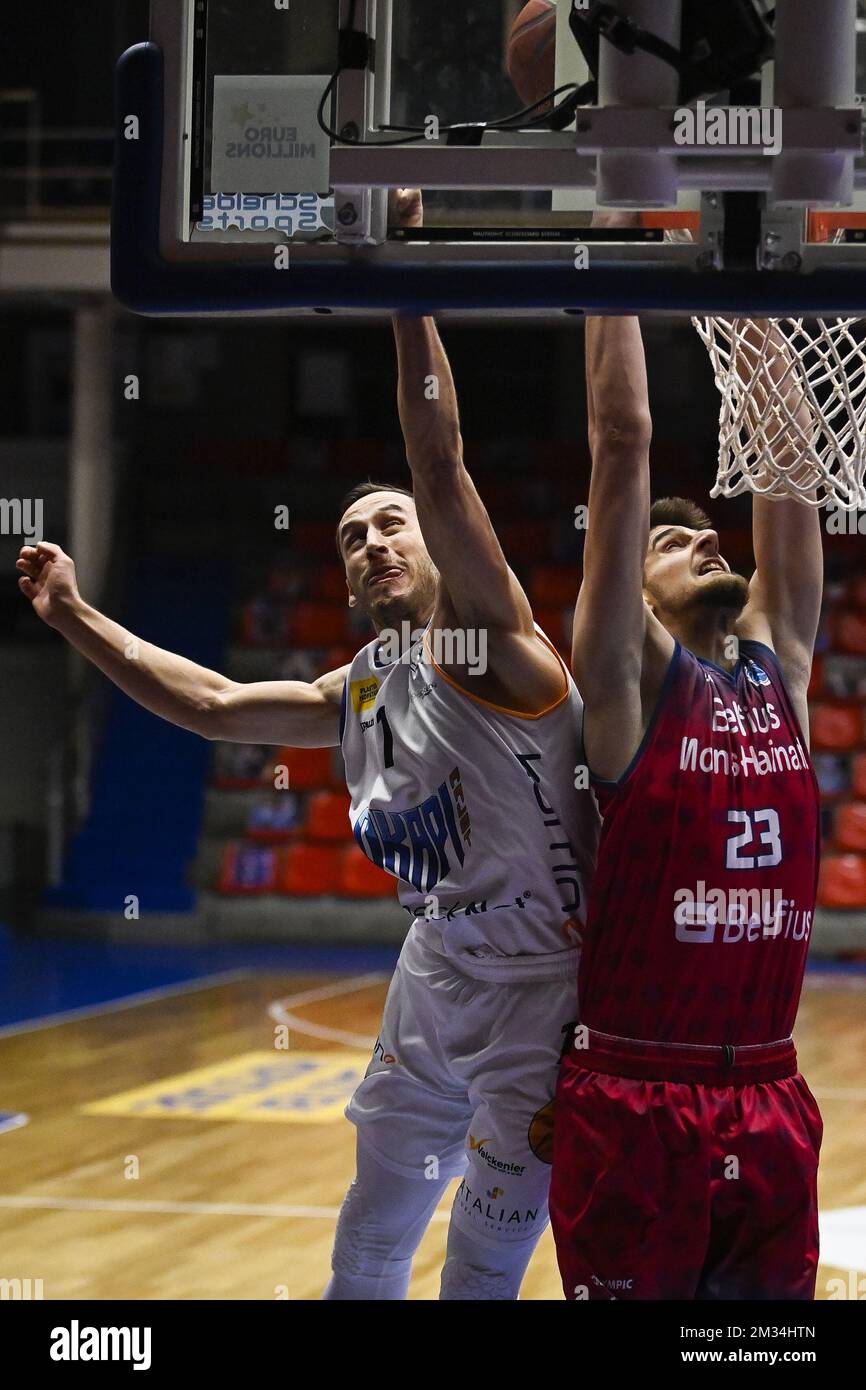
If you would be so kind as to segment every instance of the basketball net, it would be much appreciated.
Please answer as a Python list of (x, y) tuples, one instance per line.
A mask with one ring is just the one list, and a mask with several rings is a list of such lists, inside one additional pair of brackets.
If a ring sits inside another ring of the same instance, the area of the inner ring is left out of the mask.
[(710, 317), (692, 320), (710, 355), (716, 384), (721, 394), (719, 463), (717, 481), (710, 495), (730, 497), (749, 491), (775, 498), (792, 498), (815, 507), (835, 506), (848, 512), (866, 507), (866, 321), (855, 318), (808, 321), (799, 318), (756, 320)]
[[(710, 317), (692, 320), (708, 351), (721, 398), (718, 480), (710, 495), (732, 497), (747, 490), (777, 498), (793, 498), (813, 507), (835, 506), (846, 511), (866, 508), (866, 321), (855, 318), (808, 321), (796, 318), (756, 321)], [(809, 240), (839, 241), (844, 226), (866, 225), (861, 214), (809, 212)], [(691, 239), (691, 232), (666, 232), (666, 239)], [(691, 213), (689, 226), (696, 231), (699, 218)]]

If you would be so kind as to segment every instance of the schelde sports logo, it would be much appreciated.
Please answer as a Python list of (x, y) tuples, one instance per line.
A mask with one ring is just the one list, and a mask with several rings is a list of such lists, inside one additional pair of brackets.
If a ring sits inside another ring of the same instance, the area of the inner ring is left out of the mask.
[(462, 866), (471, 842), (471, 824), (459, 770), (455, 768), (434, 793), (417, 806), (399, 811), (368, 808), (360, 813), (354, 827), (356, 841), (365, 854), (377, 865), (420, 892), (429, 892), (449, 875), (453, 861)]

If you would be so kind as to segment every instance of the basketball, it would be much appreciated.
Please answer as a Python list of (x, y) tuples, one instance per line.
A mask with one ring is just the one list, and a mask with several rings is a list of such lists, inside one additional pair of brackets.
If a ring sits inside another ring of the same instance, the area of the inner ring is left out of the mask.
[(515, 20), (510, 37), (508, 51), (508, 72), (518, 95), (528, 105), (538, 101), (555, 88), (555, 73), (556, 6), (554, 0), (530, 0)]

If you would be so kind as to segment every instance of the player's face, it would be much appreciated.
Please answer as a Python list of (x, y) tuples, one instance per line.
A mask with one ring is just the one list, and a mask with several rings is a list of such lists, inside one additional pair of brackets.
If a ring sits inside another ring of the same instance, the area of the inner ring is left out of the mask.
[(350, 606), (357, 606), (368, 616), (377, 630), (398, 626), (403, 620), (422, 625), (429, 619), (435, 602), (438, 575), (424, 544), (413, 499), (398, 493), (381, 492), (368, 495), (352, 505), (343, 516), (339, 527), (340, 546), (345, 564)]
[(719, 552), (717, 533), (711, 529), (697, 530), (677, 525), (663, 525), (652, 529), (645, 563), (644, 585), (648, 598), (662, 620), (665, 614), (675, 617), (696, 609), (729, 611), (736, 615), (741, 612), (748, 598), (748, 585), (743, 577), (733, 573)]

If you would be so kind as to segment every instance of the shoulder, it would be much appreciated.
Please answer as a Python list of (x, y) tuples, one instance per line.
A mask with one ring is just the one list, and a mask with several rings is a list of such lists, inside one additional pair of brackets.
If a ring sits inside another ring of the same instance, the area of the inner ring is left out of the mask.
[[(804, 679), (800, 679), (800, 673), (788, 669), (789, 663), (784, 663), (775, 649), (767, 643), (754, 639), (741, 639), (739, 646), (741, 657), (745, 664), (747, 678), (752, 680), (754, 684), (778, 684), (788, 693), (795, 691), (802, 685), (804, 689), (808, 684), (809, 675), (806, 671)], [(760, 673), (766, 675), (766, 680), (761, 680)]]

